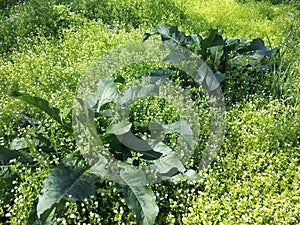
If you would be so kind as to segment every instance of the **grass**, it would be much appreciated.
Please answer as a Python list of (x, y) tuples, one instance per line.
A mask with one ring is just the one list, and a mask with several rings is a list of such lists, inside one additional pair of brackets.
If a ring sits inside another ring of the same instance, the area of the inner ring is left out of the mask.
[[(179, 26), (180, 30), (190, 33), (204, 32), (211, 27), (218, 27), (227, 38), (240, 37), (245, 40), (260, 37), (272, 47), (281, 45), (283, 53), (280, 66), (274, 68), (265, 80), (273, 85), (273, 93), (266, 95), (262, 93), (255, 93), (246, 100), (231, 106), (227, 113), (228, 123), (224, 142), (217, 160), (207, 170), (199, 172), (203, 179), (199, 184), (180, 183), (175, 188), (165, 184), (156, 187), (157, 200), (161, 209), (157, 224), (299, 224), (300, 196), (299, 190), (300, 180), (299, 144), (300, 132), (300, 109), (299, 92), (300, 86), (299, 9), (291, 4), (273, 4), (269, 1), (199, 0), (186, 1), (180, 0), (161, 1), (157, 0), (149, 2), (141, 0), (119, 1), (85, 1), (49, 0), (41, 2), (36, 0), (27, 0), (10, 4), (0, 1), (0, 106), (0, 145), (8, 146), (15, 137), (24, 137), (31, 145), (29, 152), (36, 157), (36, 164), (34, 168), (14, 162), (10, 170), (21, 172), (18, 178), (0, 189), (0, 224), (25, 224), (31, 208), (40, 191), (42, 180), (47, 176), (47, 172), (69, 152), (75, 150), (73, 137), (65, 133), (58, 125), (45, 115), (25, 104), (12, 99), (7, 96), (10, 91), (17, 90), (24, 91), (49, 100), (56, 107), (63, 108), (66, 115), (72, 107), (74, 93), (81, 76), (85, 73), (87, 68), (109, 49), (141, 38), (143, 33), (162, 23), (168, 23)], [(129, 210), (112, 184), (108, 182), (105, 189), (100, 186), (96, 195), (81, 203), (69, 202), (65, 214), (59, 217), (58, 224), (133, 224), (133, 212)], [(54, 150), (48, 154), (36, 148), (33, 139), (39, 133), (46, 135), (51, 140)], [(37, 127), (32, 126), (22, 119), (23, 112), (35, 119), (41, 119), (42, 123)]]

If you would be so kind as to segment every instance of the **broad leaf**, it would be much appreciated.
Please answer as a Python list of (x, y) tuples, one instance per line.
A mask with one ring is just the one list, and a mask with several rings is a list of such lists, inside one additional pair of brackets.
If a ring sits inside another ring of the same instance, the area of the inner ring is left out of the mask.
[(220, 86), (220, 82), (216, 78), (215, 76), (206, 76), (205, 81), (205, 83), (207, 87), (208, 91), (212, 91), (216, 89)]
[(51, 106), (49, 102), (45, 100), (38, 97), (32, 96), (28, 94), (19, 92), (18, 91), (14, 91), (10, 93), (9, 96), (17, 98), (26, 102), (40, 109), (46, 113), (55, 120), (63, 126), (66, 130), (71, 131), (72, 131), (72, 125), (69, 123), (64, 121), (60, 114), (60, 110), (58, 108), (54, 107)]
[(12, 171), (10, 168), (10, 166), (6, 165), (7, 166), (0, 165), (0, 187), (2, 186), (3, 188), (4, 184), (11, 186), (12, 185), (11, 182), (18, 177), (18, 174), (17, 173)]
[(172, 53), (171, 53), (163, 59), (163, 63), (169, 64), (170, 63), (177, 61), (184, 60), (186, 58), (183, 54), (174, 52)]
[(143, 86), (137, 86), (127, 89), (122, 97), (118, 99), (117, 103), (122, 105), (127, 103), (132, 102), (141, 98), (151, 95), (157, 95), (158, 93), (158, 89), (155, 85), (151, 84)]
[(32, 158), (29, 156), (24, 154), (19, 151), (11, 150), (6, 148), (2, 146), (0, 146), (0, 185), (4, 186), (5, 185), (11, 185), (11, 182), (18, 177), (18, 174), (17, 173), (12, 171), (10, 167), (11, 167), (11, 161), (14, 160), (15, 160), (22, 163), (28, 163), (32, 162)]
[(204, 63), (198, 68), (196, 76), (194, 78), (198, 83), (202, 83), (206, 76), (208, 76), (210, 74), (210, 70), (207, 64), (205, 63)]
[(164, 24), (157, 26), (154, 30), (149, 33), (145, 33), (143, 39), (143, 41), (145, 41), (151, 36), (156, 34), (160, 34), (163, 42), (167, 43), (172, 46), (176, 46), (182, 44), (184, 44), (186, 41), (186, 37), (184, 34), (184, 33), (178, 31), (178, 28), (175, 26), (171, 26), (167, 24)]
[(222, 45), (217, 45), (219, 46), (214, 46), (210, 48), (209, 48), (211, 60), (212, 60), (214, 69), (216, 71), (218, 71), (219, 66), (220, 66), (222, 55), (223, 57), (224, 52), (223, 48), (225, 47)]
[[(175, 71), (173, 71), (169, 68), (160, 68), (158, 69), (153, 72), (151, 72), (150, 76), (155, 78), (156, 77), (168, 77)], [(163, 79), (160, 80), (163, 82)]]
[(207, 49), (213, 46), (224, 46), (225, 44), (225, 42), (222, 36), (217, 29), (210, 29), (208, 33), (207, 37), (205, 37), (201, 43), (201, 48), (203, 49)]
[(138, 225), (152, 225), (155, 223), (155, 219), (158, 214), (159, 209), (155, 201), (156, 199), (154, 194), (152, 190), (148, 187), (146, 187), (146, 177), (144, 171), (138, 170), (133, 167), (123, 167), (120, 172), (120, 177), (122, 184), (118, 187), (124, 192), (124, 197), (127, 203), (129, 208), (134, 210), (136, 215), (136, 220)]
[(184, 120), (181, 120), (168, 124), (162, 126), (166, 133), (176, 132), (177, 133), (181, 135), (181, 136), (188, 145), (190, 149), (191, 148), (194, 146), (193, 136), (193, 132), (188, 123)]
[(22, 153), (21, 152), (8, 149), (2, 146), (0, 146), (0, 165), (8, 165), (10, 164), (10, 160), (16, 159), (18, 161), (24, 163), (32, 162), (32, 158), (29, 156)]
[(126, 133), (129, 132), (132, 126), (132, 123), (126, 120), (121, 121), (120, 123), (116, 124), (112, 124), (111, 126), (107, 127), (106, 132), (109, 133), (117, 135), (121, 135)]
[(131, 149), (121, 143), (117, 136), (113, 134), (108, 134), (108, 133), (103, 136), (105, 143), (109, 144), (110, 148), (110, 151), (114, 154), (115, 158), (119, 159), (120, 160), (125, 161), (130, 157), (132, 156), (131, 151)]
[[(137, 152), (141, 152), (143, 154), (143, 158), (146, 159), (151, 160), (159, 158), (161, 155), (161, 153), (153, 151), (151, 146), (148, 143), (148, 142), (137, 137), (132, 133), (130, 129), (132, 124), (128, 122), (124, 121), (122, 121), (122, 122), (118, 124), (114, 124), (111, 126), (107, 128), (107, 133), (116, 135), (117, 139), (116, 141), (113, 136), (108, 138), (114, 138), (114, 143), (111, 143), (111, 145), (112, 151), (116, 152), (120, 151), (125, 155), (122, 155), (126, 158), (132, 155), (128, 151), (129, 149), (133, 150)], [(107, 140), (111, 142), (109, 139)]]
[(250, 42), (248, 47), (245, 48), (246, 51), (251, 51), (260, 50), (266, 53), (269, 51), (265, 45), (264, 42), (261, 38), (257, 38), (255, 39), (254, 39)]
[(12, 140), (10, 144), (10, 149), (13, 150), (19, 150), (26, 149), (28, 147), (25, 138), (16, 138)]
[(188, 180), (194, 182), (200, 181), (201, 179), (201, 178), (197, 172), (193, 170), (188, 170), (183, 173), (179, 174), (178, 174), (174, 176), (169, 179), (170, 181), (176, 184), (182, 180)]
[(153, 145), (151, 145), (155, 151), (162, 153), (162, 155), (167, 156), (165, 155), (171, 154), (173, 150), (167, 145), (162, 142), (155, 143), (154, 141)]
[(89, 108), (93, 108), (97, 103), (97, 112), (99, 112), (102, 105), (103, 105), (116, 99), (118, 95), (116, 87), (113, 79), (109, 79), (111, 80), (100, 80), (97, 84), (97, 88), (96, 92), (87, 97), (86, 101)]
[(156, 171), (157, 171), (158, 175), (160, 175), (166, 177), (171, 177), (177, 173), (179, 172), (183, 173), (186, 170), (184, 166), (178, 157), (175, 152), (173, 152), (169, 154), (162, 157), (158, 159), (153, 161), (153, 165), (151, 165), (151, 168)]
[(121, 143), (128, 147), (129, 148), (134, 149), (132, 150), (138, 151), (143, 153), (147, 151), (152, 150), (151, 146), (144, 140), (141, 139), (137, 137), (130, 131), (126, 133), (121, 135), (117, 135), (117, 136)]
[(40, 217), (40, 219), (37, 215), (37, 200), (33, 205), (27, 221), (26, 225), (55, 225), (57, 224), (55, 216), (56, 211), (56, 207), (52, 207), (45, 211)]
[(215, 78), (215, 80), (216, 78), (218, 82), (221, 83), (225, 78), (225, 74), (214, 74)]
[(64, 199), (83, 200), (90, 195), (94, 194), (94, 184), (96, 181), (95, 176), (89, 173), (89, 171), (82, 157), (69, 156), (64, 159), (62, 163), (50, 171), (47, 178), (44, 180), (43, 185), (42, 191), (38, 201), (37, 208), (37, 214), (40, 219), (41, 215), (47, 210), (50, 209), (53, 205), (58, 203)]

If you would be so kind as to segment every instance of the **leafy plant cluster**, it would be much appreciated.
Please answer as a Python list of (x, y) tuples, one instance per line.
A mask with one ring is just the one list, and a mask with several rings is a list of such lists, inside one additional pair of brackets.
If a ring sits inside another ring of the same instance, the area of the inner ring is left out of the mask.
[[(116, 188), (123, 192), (123, 196), (127, 203), (130, 209), (134, 209), (136, 216), (137, 224), (154, 224), (158, 211), (158, 207), (155, 202), (155, 196), (153, 192), (147, 185), (147, 174), (142, 170), (137, 169), (136, 166), (148, 164), (150, 170), (157, 171), (158, 179), (168, 179), (173, 182), (177, 182), (183, 178), (195, 181), (200, 179), (195, 171), (186, 169), (177, 156), (167, 145), (162, 142), (151, 142), (150, 146), (144, 141), (143, 147), (129, 147), (120, 141), (120, 137), (124, 141), (130, 137), (130, 130), (133, 124), (127, 120), (125, 120), (107, 126), (110, 122), (109, 116), (106, 112), (108, 103), (115, 101), (118, 94), (114, 82), (124, 81), (118, 77), (118, 80), (100, 80), (98, 86), (98, 90), (90, 95), (85, 99), (77, 99), (80, 105), (80, 111), (76, 118), (80, 124), (88, 124), (87, 130), (80, 130), (80, 135), (87, 133), (91, 130), (95, 129), (91, 134), (97, 133), (104, 144), (109, 144), (109, 150), (117, 160), (124, 163), (115, 162), (110, 164), (110, 159), (106, 157), (105, 153), (102, 155), (97, 153), (102, 145), (99, 141), (94, 148), (99, 149), (92, 154), (94, 158), (86, 160), (80, 156), (74, 156), (74, 153), (69, 154), (60, 162), (58, 166), (52, 169), (43, 183), (42, 191), (29, 217), (28, 224), (43, 223), (54, 223), (64, 213), (65, 205), (68, 200), (78, 201), (82, 201), (95, 193), (95, 185), (105, 179), (112, 177), (117, 180)], [(39, 108), (45, 112), (64, 127), (68, 131), (72, 133), (73, 129), (69, 121), (71, 118), (63, 118), (59, 109), (50, 106), (49, 102), (42, 99), (18, 92), (12, 92), (10, 96), (18, 98)], [(188, 125), (183, 119), (169, 124), (163, 125), (162, 128), (166, 133), (179, 133), (188, 146), (192, 146), (191, 140), (192, 134)], [(155, 86), (148, 85), (143, 87), (137, 86), (127, 90), (121, 99), (122, 105), (131, 102), (155, 93)], [(46, 137), (39, 136), (37, 140), (42, 144), (50, 144)], [(95, 121), (90, 121), (91, 113), (95, 113)], [(4, 154), (9, 154), (12, 150), (5, 149)], [(131, 144), (143, 142), (140, 138)], [(98, 124), (97, 128), (91, 127), (94, 122)], [(89, 141), (88, 145), (93, 144), (93, 136)], [(89, 160), (96, 161), (92, 164), (88, 164)], [(8, 183), (12, 177), (5, 178)], [(94, 151), (92, 148), (87, 151)], [(147, 146), (152, 148), (147, 150)]]
[(269, 75), (273, 68), (278, 67), (279, 61), (278, 54), (279, 50), (278, 48), (268, 49), (261, 38), (257, 38), (250, 41), (245, 42), (240, 39), (228, 39), (223, 37), (218, 29), (210, 29), (205, 35), (200, 33), (196, 34), (185, 35), (182, 31), (181, 33), (176, 26), (164, 25), (160, 25), (150, 32), (145, 34), (143, 39), (146, 40), (152, 35), (159, 34), (162, 41), (171, 45), (179, 45), (188, 48), (197, 55), (199, 55), (209, 66), (215, 74), (219, 81), (224, 81), (222, 84), (222, 89), (226, 97), (227, 103), (228, 105), (243, 101), (250, 95), (260, 92), (266, 92), (267, 95), (271, 88), (271, 77)]
[[(151, 187), (160, 210), (155, 224), (205, 224), (210, 223), (239, 224), (299, 224), (299, 175), (299, 122), (299, 67), (298, 30), (290, 30), (291, 18), (296, 16), (291, 5), (274, 5), (264, 2), (249, 1), (245, 4), (241, 4), (237, 1), (171, 1), (167, 10), (163, 10), (153, 1), (146, 3), (142, 1), (122, 1), (120, 5), (115, 1), (75, 1), (78, 5), (68, 1), (44, 1), (45, 6), (39, 1), (36, 5), (34, 0), (23, 1), (0, 1), (1, 11), (0, 37), (1, 53), (6, 52), (0, 58), (0, 143), (1, 147), (0, 224), (26, 224), (30, 213), (30, 223), (36, 219), (36, 210), (39, 196), (50, 171), (56, 168), (52, 174), (59, 168), (80, 173), (84, 164), (78, 165), (82, 158), (76, 149), (74, 138), (51, 118), (40, 113), (25, 102), (16, 101), (6, 96), (12, 90), (21, 90), (47, 100), (55, 107), (60, 108), (60, 118), (67, 119), (78, 79), (89, 65), (108, 49), (132, 39), (139, 40), (142, 33), (161, 23), (180, 24), (178, 29), (187, 33), (207, 30), (218, 25), (226, 37), (235, 37), (240, 36), (244, 39), (263, 37), (275, 46), (286, 40), (282, 45), (286, 52), (278, 65), (254, 82), (253, 67), (249, 69), (250, 77), (247, 72), (225, 73), (225, 80), (222, 84), (225, 91), (224, 85), (239, 87), (231, 94), (238, 95), (240, 101), (246, 92), (237, 85), (240, 79), (257, 83), (266, 76), (267, 84), (270, 80), (276, 93), (273, 97), (281, 100), (270, 101), (264, 93), (258, 91), (244, 103), (232, 106), (227, 116), (229, 122), (224, 144), (220, 156), (207, 171), (200, 171), (201, 180), (195, 183), (183, 181), (176, 184), (165, 182)], [(57, 224), (135, 224), (134, 211), (129, 209), (121, 193), (112, 182), (102, 181), (95, 184), (95, 194), (81, 201), (75, 202), (68, 198), (53, 206), (57, 213)], [(147, 117), (153, 114), (143, 112), (144, 107), (152, 111), (154, 106), (141, 101), (136, 103), (133, 112), (132, 127), (142, 131), (147, 128)], [(194, 83), (184, 74), (175, 72), (174, 78), (185, 86), (194, 88)], [(200, 98), (203, 96), (195, 89), (194, 96), (201, 108), (207, 107)], [(169, 108), (164, 119), (177, 119)], [(136, 73), (131, 71), (125, 71), (126, 77), (135, 77)], [(103, 6), (113, 10), (113, 16), (110, 22), (108, 11)], [(170, 144), (175, 143), (176, 135), (169, 135)], [(21, 26), (22, 19), (33, 26)], [(132, 24), (136, 27), (143, 23), (142, 30), (134, 29)], [(105, 16), (107, 25), (102, 23), (101, 15)], [(154, 102), (159, 108), (161, 103), (157, 98)], [(129, 17), (139, 18), (137, 24)], [(158, 10), (150, 11), (149, 4)], [(271, 87), (262, 81), (261, 86)], [(210, 126), (205, 124), (201, 129), (205, 129)], [(142, 18), (148, 16), (146, 24)], [(39, 13), (39, 9), (45, 10), (45, 13)], [(142, 116), (143, 122), (136, 122)], [(29, 17), (39, 15), (39, 19)], [(206, 135), (206, 131), (201, 130), (202, 135)], [(57, 21), (58, 27), (52, 24)], [(54, 30), (48, 29), (49, 24)]]

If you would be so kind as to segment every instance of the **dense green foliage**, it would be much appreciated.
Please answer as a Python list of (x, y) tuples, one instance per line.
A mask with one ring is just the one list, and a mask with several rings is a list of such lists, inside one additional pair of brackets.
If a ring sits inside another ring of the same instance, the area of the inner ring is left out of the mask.
[[(300, 203), (299, 187), (300, 183), (300, 139), (300, 97), (299, 1), (255, 0), (214, 0), (210, 1), (200, 0), (185, 1), (181, 0), (161, 1), (127, 0), (74, 0), (22, 0), (10, 1), (0, 0), (0, 195), (0, 224), (46, 224), (45, 220), (56, 214), (56, 224), (136, 224), (137, 203), (127, 187), (119, 187), (112, 182), (95, 178), (95, 173), (82, 159), (73, 136), (69, 131), (70, 119), (75, 91), (81, 76), (86, 73), (86, 69), (102, 55), (114, 47), (123, 45), (133, 40), (142, 41), (142, 34), (151, 32), (158, 24), (172, 24), (186, 36), (197, 35), (207, 38), (212, 32), (228, 39), (262, 40), (267, 49), (279, 48), (275, 57), (267, 58), (270, 62), (268, 69), (264, 71), (243, 65), (239, 67), (229, 62), (212, 60), (210, 46), (202, 54), (215, 72), (225, 74), (222, 87), (227, 107), (227, 125), (223, 144), (216, 160), (205, 170), (197, 171), (201, 178), (199, 182), (181, 180), (174, 185), (166, 181), (151, 185), (152, 193), (146, 191), (160, 210), (154, 224), (300, 224)], [(159, 99), (151, 98), (136, 102), (129, 121), (138, 135), (142, 136), (152, 118), (159, 117), (170, 124), (179, 118), (170, 105), (166, 105)], [(190, 89), (193, 99), (202, 112), (200, 137), (202, 141), (197, 148), (195, 159), (187, 166), (194, 169), (210, 130), (207, 103), (200, 89), (183, 74), (178, 73), (169, 68), (174, 81)], [(141, 77), (136, 73), (147, 74), (159, 69), (162, 65), (147, 65), (124, 69), (117, 75), (128, 82)], [(179, 145), (178, 135), (169, 134), (164, 141), (171, 146)], [(134, 164), (142, 159), (133, 154)], [(227, 70), (219, 66), (223, 63), (227, 64)], [(162, 111), (156, 114), (151, 113), (158, 108)], [(36, 216), (45, 212), (38, 222)], [(9, 97), (9, 93), (23, 101)], [(60, 176), (66, 181), (55, 180)], [(263, 66), (265, 62), (259, 62), (257, 66)], [(32, 108), (32, 102), (40, 102)], [(103, 120), (101, 124), (107, 126)]]

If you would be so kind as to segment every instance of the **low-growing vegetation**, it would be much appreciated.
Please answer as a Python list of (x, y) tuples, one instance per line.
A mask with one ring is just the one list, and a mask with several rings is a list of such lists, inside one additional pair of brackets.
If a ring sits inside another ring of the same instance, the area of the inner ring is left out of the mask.
[[(146, 1), (80, 0), (22, 0), (10, 1), (0, 0), (0, 220), (0, 224), (218, 224), (300, 224), (300, 94), (299, 5), (297, 1), (255, 0), (191, 0)], [(86, 99), (78, 95), (78, 88), (103, 56), (130, 43), (146, 43), (157, 39), (171, 49), (171, 53), (161, 62), (144, 62), (126, 66), (111, 76), (98, 80), (97, 87)], [(215, 158), (204, 168), (199, 167), (210, 136), (213, 121), (209, 96), (217, 87), (222, 89), (225, 105), (220, 114), (226, 118), (222, 138), (222, 144)], [(177, 101), (167, 101), (168, 95), (158, 96), (155, 84), (140, 86), (143, 77), (166, 77), (180, 88), (173, 92)], [(197, 75), (189, 74), (171, 63), (185, 58), (179, 48), (184, 48), (202, 60)], [(150, 141), (144, 150), (125, 145), (120, 140), (128, 135), (129, 130), (141, 139)], [(100, 146), (114, 157), (114, 163), (109, 164), (106, 155), (87, 151), (87, 144), (98, 150)], [(133, 104), (126, 117), (115, 107), (119, 105)], [(187, 91), (188, 104), (183, 107), (179, 103), (182, 88)], [(181, 163), (180, 153), (191, 148), (193, 156)], [(152, 139), (153, 126), (163, 134), (159, 139)], [(194, 129), (190, 124), (193, 116), (197, 117), (199, 125)], [(84, 145), (80, 142), (78, 126), (85, 135)], [(194, 131), (198, 134), (196, 143), (190, 139)], [(192, 115), (189, 107), (196, 108), (197, 115)], [(149, 168), (157, 173), (147, 173)], [(112, 112), (119, 113), (115, 118)], [(90, 123), (96, 126), (85, 126)]]

